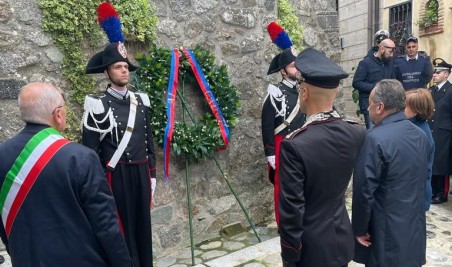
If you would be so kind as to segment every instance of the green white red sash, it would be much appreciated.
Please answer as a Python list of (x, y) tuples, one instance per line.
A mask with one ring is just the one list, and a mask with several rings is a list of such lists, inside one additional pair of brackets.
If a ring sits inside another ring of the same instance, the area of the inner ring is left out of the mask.
[(6, 175), (5, 180), (1, 188), (0, 195), (0, 208), (4, 227), (8, 238), (13, 224), (17, 214), (38, 176), (56, 152), (70, 141), (64, 138), (58, 131), (53, 128), (46, 128), (34, 135), (29, 141), (21, 152), (11, 168)]

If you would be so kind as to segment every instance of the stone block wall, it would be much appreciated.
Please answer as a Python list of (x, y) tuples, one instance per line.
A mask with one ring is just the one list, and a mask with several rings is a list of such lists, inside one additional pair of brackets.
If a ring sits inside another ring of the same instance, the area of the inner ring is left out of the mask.
[[(169, 48), (178, 47), (193, 48), (198, 44), (216, 54), (218, 64), (227, 64), (232, 81), (238, 88), (242, 105), (239, 111), (240, 123), (233, 129), (230, 147), (225, 151), (219, 152), (216, 157), (223, 170), (228, 174), (229, 180), (256, 224), (273, 217), (272, 187), (266, 176), (266, 163), (261, 142), (260, 123), (260, 111), (269, 81), (278, 81), (279, 77), (266, 77), (269, 61), (277, 52), (266, 31), (266, 25), (277, 18), (276, 0), (151, 0), (150, 3), (156, 6), (159, 19), (157, 27), (158, 39), (155, 43)], [(23, 125), (20, 121), (16, 102), (18, 91), (24, 84), (35, 81), (49, 81), (64, 89), (68, 87), (61, 73), (62, 56), (49, 36), (41, 30), (41, 12), (37, 6), (38, 0), (0, 0), (0, 49), (3, 55), (0, 70), (0, 141), (12, 136), (20, 130)], [(193, 205), (195, 242), (200, 242), (212, 235), (217, 235), (223, 225), (237, 221), (247, 226), (245, 218), (213, 160), (207, 160), (200, 163), (190, 163), (188, 168)], [(153, 229), (153, 240), (156, 253), (165, 254), (189, 244), (188, 217), (185, 172), (185, 160), (173, 156), (171, 168), (172, 179), (166, 183), (162, 178), (162, 149), (157, 149), (159, 183), (157, 188), (152, 211)], [(335, 0), (292, 0), (293, 4), (304, 30), (305, 47), (316, 47), (338, 62), (341, 60), (338, 17)], [(342, 92), (335, 106), (342, 112), (346, 106)]]

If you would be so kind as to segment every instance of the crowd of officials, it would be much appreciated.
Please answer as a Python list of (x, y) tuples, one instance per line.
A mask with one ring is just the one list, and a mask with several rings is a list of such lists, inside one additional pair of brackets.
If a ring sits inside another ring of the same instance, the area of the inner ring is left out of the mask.
[[(426, 53), (418, 50), (418, 38), (409, 36), (406, 45), (406, 54), (394, 58), (395, 45), (386, 30), (376, 32), (376, 44), (359, 64), (353, 79), (353, 87), (359, 91), (359, 108), (364, 117), (366, 130), (355, 122), (344, 120), (335, 110), (333, 104), (337, 94), (340, 81), (349, 75), (321, 52), (311, 48), (305, 49), (297, 55), (289, 48), (274, 57), (268, 74), (279, 71), (282, 77), (281, 83), (269, 86), (262, 110), (262, 128), (266, 155), (269, 162), (269, 174), (277, 173), (279, 183), (275, 185), (275, 210), (281, 242), (281, 254), (284, 267), (338, 267), (347, 266), (351, 259), (368, 267), (410, 267), (421, 266), (426, 263), (426, 213), (432, 204), (440, 204), (447, 201), (452, 145), (452, 93), (448, 79), (452, 66), (441, 58), (435, 58), (432, 62)], [(345, 206), (345, 192), (353, 173), (352, 221), (348, 216)], [(292, 122), (289, 111), (281, 115), (281, 110), (288, 110), (287, 102), (293, 108), (295, 101), (305, 120)], [(285, 93), (287, 84), (293, 84), (295, 77), (298, 82), (294, 87), (298, 92), (298, 97)], [(287, 129), (284, 137), (279, 134), (281, 129)], [(269, 155), (276, 155), (276, 159), (269, 159)], [(434, 85), (428, 88), (431, 81)], [(271, 154), (267, 151), (278, 151)]]
[[(333, 106), (341, 80), (349, 76), (342, 68), (320, 51), (309, 47), (297, 54), (292, 48), (285, 49), (272, 60), (267, 74), (280, 73), (283, 79), (279, 84), (269, 86), (262, 110), (262, 134), (271, 182), (275, 185), (275, 210), (281, 241), (281, 254), (284, 267), (345, 267), (352, 259), (369, 267), (411, 267), (426, 264), (426, 212), (431, 204), (447, 202), (452, 133), (452, 86), (447, 80), (452, 66), (439, 57), (431, 62), (425, 53), (417, 51), (417, 38), (409, 38), (406, 46), (407, 54), (394, 59), (394, 43), (384, 30), (376, 35), (378, 43), (359, 64), (353, 82), (360, 95), (360, 105), (368, 130), (357, 123), (343, 119)], [(19, 102), (21, 117), (27, 126), (14, 137), (0, 144), (2, 159), (0, 166), (0, 202), (2, 222), (0, 235), (15, 267), (48, 266), (125, 266), (152, 267), (152, 242), (150, 208), (155, 176), (155, 156), (149, 118), (149, 99), (146, 94), (128, 90), (129, 72), (138, 69), (129, 60), (123, 42), (114, 42), (91, 58), (86, 67), (86, 74), (102, 73), (111, 81), (104, 92), (86, 97), (84, 107), (82, 145), (71, 142), (60, 134), (66, 127), (67, 113), (64, 92), (49, 83), (31, 83), (20, 89)], [(352, 221), (345, 206), (345, 192), (353, 173)], [(425, 89), (433, 76), (434, 86)]]

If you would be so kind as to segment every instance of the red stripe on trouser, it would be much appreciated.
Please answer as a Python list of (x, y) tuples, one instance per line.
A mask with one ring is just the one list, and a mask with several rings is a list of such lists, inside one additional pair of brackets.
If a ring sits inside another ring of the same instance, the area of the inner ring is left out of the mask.
[(446, 176), (445, 177), (444, 190), (444, 194), (443, 196), (446, 200), (448, 197), (448, 195), (450, 187), (450, 176), (448, 175)]
[(274, 137), (275, 149), (275, 165), (274, 186), (274, 191), (275, 217), (278, 227), (279, 225), (279, 217), (280, 219), (278, 206), (279, 204), (279, 192), (280, 188), (279, 181), (279, 161), (280, 147), (281, 143), (285, 136), (281, 135), (277, 135)]
[[(112, 192), (112, 171), (108, 171), (107, 174), (107, 181)], [(123, 235), (124, 235), (124, 231), (122, 223), (117, 207), (116, 206), (117, 219), (118, 217), (119, 225), (120, 229)], [(108, 166), (108, 163), (107, 164)]]

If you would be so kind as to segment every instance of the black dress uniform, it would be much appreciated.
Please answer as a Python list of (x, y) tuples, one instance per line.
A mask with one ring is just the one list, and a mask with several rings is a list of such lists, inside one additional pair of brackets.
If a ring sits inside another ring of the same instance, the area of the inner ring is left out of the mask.
[[(280, 163), (280, 200), (279, 204), (280, 218), (280, 231), (282, 255), (284, 266), (323, 267), (336, 267), (345, 266), (353, 258), (354, 238), (350, 221), (345, 205), (345, 192), (350, 179), (355, 161), (365, 137), (365, 128), (355, 123), (350, 123), (342, 119), (336, 111), (332, 110), (309, 116), (304, 126), (286, 137), (281, 144)], [(339, 80), (348, 76), (342, 69), (320, 52), (314, 49), (306, 49), (299, 54), (295, 62), (296, 66), (301, 72), (305, 82), (316, 86), (333, 90), (338, 87)]]
[[(284, 79), (277, 85), (269, 84), (267, 95), (262, 106), (261, 122), (262, 136), (265, 154), (266, 157), (275, 156), (275, 164), (274, 168), (268, 164), (268, 174), (270, 182), (274, 185), (274, 194), (275, 216), (276, 222), (279, 223), (278, 201), (279, 189), (279, 178), (278, 174), (279, 166), (279, 154), (280, 144), (284, 136), (301, 127), (305, 120), (305, 115), (298, 111), (299, 107), (298, 100), (298, 85), (296, 81), (289, 81)], [(275, 73), (279, 71), (289, 64), (295, 61), (295, 57), (293, 48), (288, 48), (273, 58), (268, 70), (267, 75)]]
[[(447, 200), (449, 188), (449, 175), (452, 174), (452, 89), (452, 84), (446, 80), (444, 84), (435, 85), (429, 88), (435, 103), (435, 108), (433, 116), (427, 121), (430, 127), (435, 144), (435, 152), (432, 173), (432, 203), (435, 204), (443, 202)], [(437, 58), (433, 60), (434, 70), (445, 70), (450, 71), (452, 65), (448, 64), (443, 59)]]
[[(153, 266), (152, 257), (152, 241), (150, 211), (151, 199), (151, 178), (156, 178), (155, 157), (149, 111), (149, 97), (144, 93), (133, 93), (128, 91), (123, 95), (109, 86), (105, 92), (99, 95), (88, 95), (85, 99), (83, 122), (83, 144), (91, 148), (97, 152), (102, 163), (105, 167), (107, 178), (115, 198), (118, 214), (130, 255), (134, 262), (134, 267), (148, 267)], [(125, 50), (122, 44), (112, 43), (106, 47), (104, 51), (97, 54), (89, 61), (87, 68), (87, 73), (99, 73), (104, 71), (109, 65), (121, 61), (127, 62), (131, 71), (137, 68), (128, 61)], [(118, 163), (113, 170), (107, 166), (117, 149), (127, 130), (132, 98), (132, 93), (137, 99), (135, 122), (130, 139), (124, 151), (121, 155)]]

